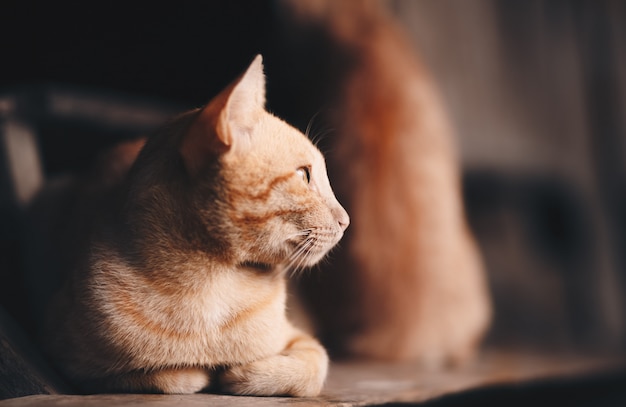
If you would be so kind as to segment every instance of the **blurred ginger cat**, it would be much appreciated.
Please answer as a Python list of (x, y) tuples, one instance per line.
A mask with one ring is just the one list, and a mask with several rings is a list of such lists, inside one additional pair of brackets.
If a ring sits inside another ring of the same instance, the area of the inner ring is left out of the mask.
[(313, 396), (319, 393), (326, 376), (328, 359), (324, 348), (313, 338), (293, 327), (285, 316), (286, 272), (315, 264), (340, 240), (350, 218), (335, 198), (329, 184), (322, 155), (304, 135), (265, 111), (265, 82), (259, 55), (245, 73), (202, 109), (184, 113), (149, 139), (124, 180), (94, 200), (99, 201), (88, 241), (68, 282), (54, 301), (46, 332), (49, 354), (66, 376), (88, 393), (105, 391), (189, 393), (212, 387), (235, 394)]
[(282, 49), (280, 67), (289, 67), (281, 72), (280, 79), (291, 78), (287, 86), (292, 93), (286, 100), (293, 100), (305, 93), (308, 111), (300, 106), (284, 106), (291, 121), (302, 126), (320, 106), (325, 107), (316, 118), (334, 131), (319, 144), (326, 154), (330, 177), (337, 195), (350, 213), (352, 224), (331, 262), (302, 282), (302, 289), (316, 323), (317, 333), (332, 355), (378, 359), (415, 360), (426, 366), (437, 367), (464, 362), (474, 354), (490, 322), (491, 308), (486, 278), (478, 249), (466, 224), (462, 200), (459, 161), (454, 146), (453, 131), (432, 79), (415, 55), (414, 48), (384, 8), (390, 3), (374, 0), (282, 0), (284, 31), (289, 33), (286, 49)]

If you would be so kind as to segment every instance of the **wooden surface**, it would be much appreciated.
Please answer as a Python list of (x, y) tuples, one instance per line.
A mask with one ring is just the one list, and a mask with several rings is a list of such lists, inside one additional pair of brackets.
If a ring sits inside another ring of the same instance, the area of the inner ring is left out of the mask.
[(65, 395), (39, 395), (16, 398), (0, 401), (0, 407), (69, 406), (146, 406), (155, 407), (175, 405), (196, 406), (270, 406), (281, 405), (318, 406), (322, 405), (341, 406), (378, 405), (393, 402), (425, 402), (442, 396), (512, 384), (535, 383), (547, 379), (570, 379), (610, 371), (622, 371), (626, 366), (624, 358), (607, 358), (521, 352), (492, 352), (486, 353), (473, 365), (450, 371), (424, 371), (411, 364), (355, 363), (339, 363), (332, 365), (326, 387), (319, 398), (310, 399), (256, 397), (243, 397), (207, 394), (183, 395), (93, 395), (87, 396)]

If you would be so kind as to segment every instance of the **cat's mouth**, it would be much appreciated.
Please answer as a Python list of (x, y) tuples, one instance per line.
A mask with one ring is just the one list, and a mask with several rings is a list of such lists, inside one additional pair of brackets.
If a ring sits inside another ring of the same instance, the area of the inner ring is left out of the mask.
[(322, 228), (309, 230), (301, 238), (287, 241), (291, 248), (291, 252), (285, 264), (286, 268), (292, 270), (296, 270), (313, 266), (321, 260), (335, 245), (339, 240), (341, 236), (334, 232)]

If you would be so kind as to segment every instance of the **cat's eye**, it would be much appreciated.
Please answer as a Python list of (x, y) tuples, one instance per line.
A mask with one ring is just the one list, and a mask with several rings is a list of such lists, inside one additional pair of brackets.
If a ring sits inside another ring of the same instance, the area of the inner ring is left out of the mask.
[(310, 170), (310, 168), (305, 166), (306, 167), (301, 167), (297, 170), (296, 171), (297, 175), (307, 184), (309, 184), (311, 179)]

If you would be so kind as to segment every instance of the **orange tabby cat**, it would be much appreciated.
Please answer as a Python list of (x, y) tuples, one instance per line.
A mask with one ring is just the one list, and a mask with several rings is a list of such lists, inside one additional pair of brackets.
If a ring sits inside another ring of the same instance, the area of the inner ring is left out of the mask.
[(265, 111), (265, 83), (259, 55), (245, 73), (202, 109), (183, 114), (148, 140), (123, 183), (98, 196), (99, 204), (88, 243), (70, 279), (55, 300), (47, 330), (49, 353), (64, 374), (86, 391), (112, 391), (190, 393), (218, 384), (221, 390), (235, 394), (317, 396), (325, 380), (328, 359), (324, 348), (313, 338), (293, 327), (285, 316), (285, 273), (292, 269), (315, 264), (339, 241), (350, 219), (335, 198), (329, 184), (322, 155), (303, 134)]
[[(325, 74), (323, 81), (332, 83), (332, 90), (322, 95), (329, 112), (326, 119), (335, 130), (327, 139), (329, 171), (336, 190), (351, 214), (353, 225), (327, 270), (317, 273), (304, 284), (319, 334), (332, 352), (341, 355), (386, 359), (413, 359), (429, 366), (438, 366), (465, 361), (473, 354), (490, 323), (491, 309), (486, 280), (479, 252), (467, 227), (462, 204), (459, 161), (454, 150), (452, 129), (431, 77), (415, 57), (413, 48), (396, 24), (385, 12), (383, 2), (375, 0), (283, 0), (279, 3), (287, 9), (292, 55), (312, 42), (310, 35), (317, 39), (314, 58), (308, 55), (295, 70), (299, 76), (294, 83), (302, 87), (308, 83), (301, 79), (307, 66), (315, 70), (311, 78)], [(312, 89), (296, 88), (295, 94), (313, 94), (321, 85), (315, 82)]]

